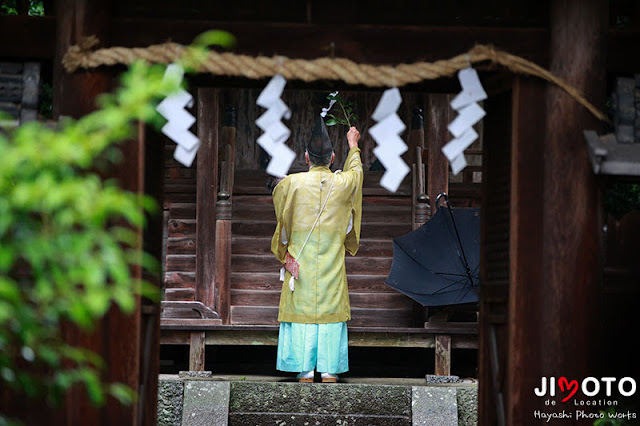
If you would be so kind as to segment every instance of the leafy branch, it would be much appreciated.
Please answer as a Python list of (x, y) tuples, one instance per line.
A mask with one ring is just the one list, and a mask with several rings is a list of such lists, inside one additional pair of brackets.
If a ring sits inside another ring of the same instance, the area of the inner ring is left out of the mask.
[[(137, 278), (133, 271), (139, 268), (157, 276), (161, 270), (158, 261), (140, 249), (137, 232), (132, 231), (144, 226), (147, 215), (157, 211), (154, 199), (121, 189), (115, 181), (103, 179), (97, 172), (97, 161), (112, 161), (117, 143), (135, 136), (134, 122), (141, 121), (159, 126), (164, 122), (154, 107), (164, 96), (178, 90), (181, 82), (165, 77), (165, 66), (140, 62), (133, 63), (121, 77), (121, 88), (115, 93), (98, 97), (99, 109), (76, 120), (63, 118), (54, 129), (41, 122), (30, 122), (11, 130), (0, 130), (0, 277), (0, 389), (10, 389), (25, 396), (44, 398), (51, 403), (61, 402), (66, 391), (78, 384), (83, 385), (94, 405), (104, 404), (108, 395), (130, 404), (136, 398), (133, 390), (120, 383), (103, 383), (104, 361), (96, 353), (67, 343), (60, 331), (64, 324), (75, 324), (81, 331), (90, 332), (96, 321), (114, 307), (127, 314), (136, 310), (138, 294), (158, 300), (160, 291), (150, 283)], [(230, 35), (213, 32), (200, 38), (193, 51), (200, 54), (213, 41)], [(191, 65), (198, 60), (192, 54)]]
[(353, 110), (353, 103), (345, 100), (337, 94), (329, 94), (327, 97), (328, 100), (333, 101), (340, 106), (342, 112), (342, 116), (337, 116), (337, 115), (328, 113), (327, 116), (330, 117), (325, 123), (328, 126), (332, 126), (338, 124), (347, 125), (345, 126), (351, 127), (353, 122), (357, 122), (357, 117)]

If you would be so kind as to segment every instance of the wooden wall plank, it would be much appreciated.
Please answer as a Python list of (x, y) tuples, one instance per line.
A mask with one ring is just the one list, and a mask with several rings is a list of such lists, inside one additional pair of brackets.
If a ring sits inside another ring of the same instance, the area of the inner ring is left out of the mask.
[(165, 267), (168, 272), (196, 272), (196, 255), (177, 255), (171, 254), (167, 255)]
[[(234, 255), (231, 264), (231, 272), (252, 272), (279, 271), (282, 265), (274, 256), (270, 255), (259, 256), (257, 255)], [(346, 256), (345, 261), (348, 274), (375, 275), (387, 274), (391, 266), (391, 259), (387, 257), (373, 258), (375, 257), (354, 256)]]
[(195, 289), (195, 272), (166, 272), (165, 275), (164, 284), (165, 288), (191, 288)]
[[(352, 319), (348, 323), (349, 326), (378, 327), (388, 327), (392, 328), (401, 327), (416, 327), (417, 325), (413, 318), (409, 316), (406, 310), (400, 309), (396, 310), (386, 309), (359, 309), (351, 308)], [(231, 323), (251, 325), (256, 324), (266, 324), (277, 325), (278, 307), (240, 306), (231, 306)]]
[[(272, 272), (236, 272), (232, 274), (232, 289), (247, 290), (253, 289), (258, 290), (281, 290), (283, 284), (279, 279), (279, 272), (275, 270)], [(349, 291), (357, 292), (390, 293), (398, 292), (384, 283), (388, 274), (382, 275), (349, 275), (347, 278)]]
[(196, 252), (196, 238), (190, 236), (190, 237), (167, 238), (167, 249), (168, 253), (174, 254), (181, 255), (187, 254), (195, 256)]
[[(271, 250), (271, 236), (254, 237), (246, 236), (234, 236), (232, 250), (233, 254), (244, 255), (272, 255)], [(392, 242), (390, 239), (386, 240), (361, 239), (357, 256), (368, 256), (381, 257), (392, 256)], [(177, 252), (175, 254), (181, 254)]]
[(195, 288), (167, 288), (165, 290), (164, 301), (192, 301), (196, 300), (195, 293)]
[[(350, 291), (349, 294), (350, 303), (352, 308), (371, 309), (409, 309), (413, 306), (413, 301), (403, 294), (396, 292), (375, 293), (369, 292), (363, 293)], [(231, 305), (236, 306), (269, 306), (276, 307), (279, 305), (281, 289), (271, 290), (245, 290), (233, 289), (231, 292)]]
[[(411, 231), (411, 223), (363, 223), (361, 226), (361, 238), (384, 239), (399, 237)], [(267, 236), (272, 235), (275, 228), (275, 221), (272, 223), (262, 221), (250, 222), (234, 222), (232, 224), (233, 235), (242, 236)], [(188, 233), (189, 229), (186, 227), (190, 224), (185, 221), (178, 222), (170, 220), (170, 236), (182, 236)]]
[(180, 238), (191, 237), (196, 235), (196, 219), (169, 219), (168, 224), (168, 238)]

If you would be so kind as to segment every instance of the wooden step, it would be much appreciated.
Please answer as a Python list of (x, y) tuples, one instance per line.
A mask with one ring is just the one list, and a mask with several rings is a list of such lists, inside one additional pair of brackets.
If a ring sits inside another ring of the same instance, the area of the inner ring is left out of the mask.
[[(233, 255), (231, 263), (231, 272), (252, 272), (279, 271), (282, 265), (275, 257), (267, 255)], [(347, 270), (347, 274), (368, 275), (386, 275), (389, 271), (393, 260), (389, 257), (354, 257), (348, 256), (345, 260)]]
[[(280, 291), (284, 283), (279, 280), (279, 273), (276, 269), (275, 271), (253, 272), (235, 272), (231, 274), (231, 290), (243, 290)], [(349, 274), (347, 277), (349, 291), (360, 293), (397, 293), (397, 291), (384, 283), (388, 275), (365, 275)]]

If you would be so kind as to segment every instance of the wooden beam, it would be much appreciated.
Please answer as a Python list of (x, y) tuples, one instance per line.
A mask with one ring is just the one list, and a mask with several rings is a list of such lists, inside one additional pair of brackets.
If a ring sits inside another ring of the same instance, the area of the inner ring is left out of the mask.
[[(115, 18), (112, 25), (113, 40), (111, 44), (140, 47), (164, 42), (169, 39), (182, 43), (189, 43), (200, 33), (212, 28), (225, 29), (233, 33), (239, 41), (237, 51), (246, 54), (282, 55), (292, 57), (310, 58), (327, 56), (330, 37), (337, 47), (336, 55), (350, 58), (360, 62), (383, 63), (395, 63), (419, 60), (439, 60), (464, 52), (477, 43), (487, 43), (524, 57), (544, 66), (548, 63), (549, 31), (543, 28), (433, 27), (390, 25), (385, 26), (357, 25), (327, 26), (318, 24), (244, 23), (166, 19)], [(34, 17), (30, 16), (0, 16), (0, 40), (13, 40), (9, 43), (0, 43), (0, 57), (20, 59), (50, 59), (54, 56), (56, 23), (55, 16)], [(620, 73), (632, 73), (640, 69), (640, 56), (632, 54), (640, 42), (640, 29), (622, 30), (612, 29), (607, 32), (607, 70)], [(290, 43), (291, 40), (305, 40), (305, 44)]]
[(56, 48), (56, 16), (37, 17), (31, 16), (0, 16), (0, 38), (3, 42), (0, 45), (0, 57), (5, 59), (14, 58), (18, 60), (33, 59), (37, 59), (50, 60), (54, 57)]
[[(388, 347), (435, 348), (435, 335), (431, 333), (383, 332), (349, 331), (349, 347)], [(276, 346), (278, 341), (278, 331), (276, 326), (275, 329), (265, 330), (261, 329), (247, 330), (220, 329), (201, 332), (205, 334), (205, 345), (241, 345)], [(192, 335), (200, 332), (192, 330), (162, 330), (161, 345), (191, 345), (192, 340), (197, 347), (196, 351), (201, 349), (199, 340), (200, 336), (196, 336), (194, 342)], [(451, 349), (477, 349), (477, 335), (449, 335), (449, 344)]]
[(536, 349), (545, 343), (541, 337), (543, 330), (538, 321), (532, 319), (542, 316), (543, 303), (540, 298), (539, 287), (543, 279), (542, 262), (542, 247), (543, 231), (541, 218), (545, 207), (543, 181), (544, 153), (540, 146), (545, 137), (545, 84), (538, 79), (518, 77), (514, 80), (512, 96), (512, 147), (510, 233), (510, 279), (508, 316), (509, 320), (507, 389), (510, 389), (506, 410), (508, 417), (507, 424), (527, 424), (530, 420), (531, 413), (540, 408), (539, 401), (531, 397), (531, 389), (539, 386), (541, 358)]
[(199, 88), (197, 95), (197, 132), (200, 139), (200, 145), (197, 156), (197, 173), (196, 238), (196, 299), (209, 307), (214, 307), (215, 299), (214, 289), (215, 291), (216, 233), (215, 225), (216, 209), (216, 199), (218, 188), (218, 150), (219, 94), (217, 89), (209, 88)]
[(452, 118), (451, 113), (451, 109), (449, 103), (452, 96), (445, 94), (429, 94), (427, 97), (427, 118), (426, 116), (428, 157), (427, 166), (427, 195), (429, 196), (431, 209), (431, 215), (435, 215), (437, 210), (435, 203), (438, 194), (444, 192), (448, 193), (449, 165), (446, 157), (442, 154), (441, 149), (449, 140), (451, 136), (448, 131), (447, 127)]
[(379, 63), (395, 63), (422, 60), (430, 61), (446, 58), (468, 50), (476, 44), (487, 43), (541, 63), (546, 63), (547, 30), (538, 28), (435, 27), (336, 24), (326, 25), (270, 22), (260, 23), (218, 22), (190, 20), (121, 18), (113, 20), (112, 34), (122, 34), (114, 40), (115, 44), (126, 46), (141, 46), (163, 42), (169, 39), (182, 43), (189, 43), (201, 32), (214, 28), (228, 31), (237, 37), (237, 52), (253, 55), (281, 55), (299, 58), (327, 57), (329, 44), (334, 43), (336, 57), (347, 57), (358, 62)]
[[(556, 375), (560, 372), (568, 377), (585, 377), (597, 374), (594, 356), (601, 344), (599, 331), (600, 266), (601, 204), (597, 183), (589, 161), (583, 134), (584, 129), (600, 130), (600, 123), (562, 91), (555, 87), (547, 87), (547, 112), (545, 137), (542, 141), (544, 152), (544, 173), (543, 248), (542, 278), (539, 282), (541, 302), (545, 303), (538, 315), (529, 319), (543, 330), (542, 341), (535, 343), (539, 349), (538, 356), (542, 363), (541, 371), (533, 373), (536, 377)], [(578, 89), (598, 108), (604, 107), (606, 83), (605, 63), (608, 2), (601, 0), (560, 0), (551, 2), (551, 54), (550, 71)], [(522, 392), (530, 392), (521, 381)], [(571, 209), (571, 214), (566, 214), (566, 209)]]

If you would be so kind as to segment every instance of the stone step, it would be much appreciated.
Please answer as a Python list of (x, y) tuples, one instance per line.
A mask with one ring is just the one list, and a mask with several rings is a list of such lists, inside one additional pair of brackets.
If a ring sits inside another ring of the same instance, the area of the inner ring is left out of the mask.
[(161, 375), (159, 388), (158, 425), (166, 426), (191, 425), (222, 425), (239, 426), (252, 425), (303, 426), (346, 425), (352, 426), (401, 425), (477, 425), (477, 386), (468, 384), (424, 386), (354, 383), (354, 379), (349, 379), (350, 383), (326, 384), (316, 383), (310, 384), (276, 381), (228, 381), (215, 377), (181, 377), (173, 375)]
[[(303, 424), (307, 421), (315, 420), (311, 425), (318, 421), (322, 424), (340, 424), (339, 420), (351, 425), (354, 420), (358, 424), (411, 425), (411, 387), (401, 386), (343, 384), (333, 385), (294, 383), (236, 383), (232, 384), (229, 408), (229, 425), (274, 424), (276, 420), (281, 420), (288, 424)], [(256, 422), (260, 419), (265, 420), (269, 419), (267, 423)], [(365, 419), (373, 423), (363, 422)]]

